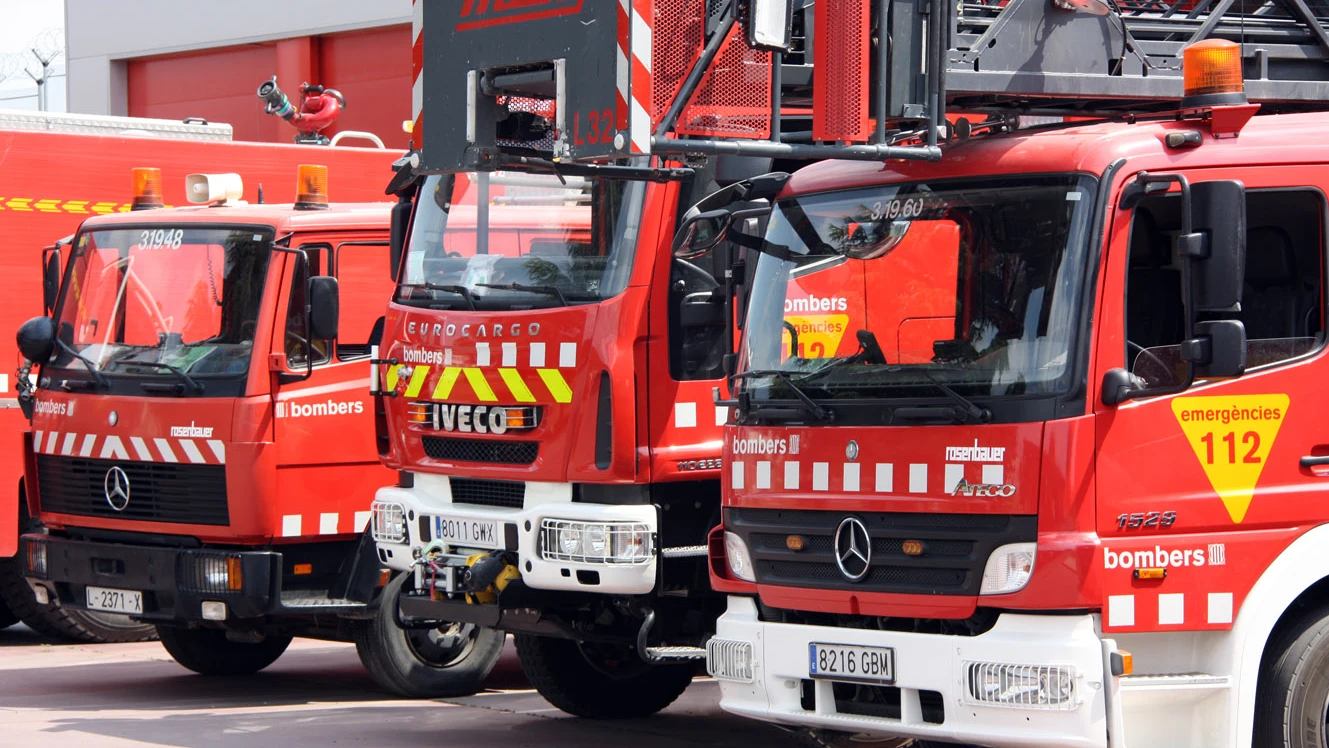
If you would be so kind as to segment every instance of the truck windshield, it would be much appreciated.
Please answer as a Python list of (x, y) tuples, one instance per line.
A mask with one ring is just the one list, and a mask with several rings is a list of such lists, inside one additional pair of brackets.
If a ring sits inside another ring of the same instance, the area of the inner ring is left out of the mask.
[(76, 238), (59, 316), (59, 335), (69, 348), (58, 347), (53, 366), (77, 370), (92, 366), (109, 375), (178, 379), (183, 371), (190, 379), (245, 374), (251, 356), (273, 232), (267, 227), (228, 227), (154, 226), (86, 232)]
[(1087, 240), (1095, 180), (1087, 176), (1067, 175), (900, 184), (795, 197), (777, 202), (765, 237), (769, 245), (788, 247), (788, 260), (764, 252), (755, 271), (742, 350), (745, 390), (756, 399), (792, 400), (791, 386), (816, 399), (1018, 395), (1055, 393), (1067, 386), (1085, 272)]
[(430, 308), (505, 310), (539, 308), (597, 302), (622, 293), (630, 275), (645, 188), (644, 183), (500, 172), (428, 176), (422, 188), (414, 217), (398, 302)]

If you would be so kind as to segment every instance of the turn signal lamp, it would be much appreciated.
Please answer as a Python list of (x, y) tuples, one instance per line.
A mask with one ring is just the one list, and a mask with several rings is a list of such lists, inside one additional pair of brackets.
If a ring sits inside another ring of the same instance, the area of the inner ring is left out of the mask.
[(152, 209), (164, 207), (162, 195), (161, 169), (153, 167), (136, 167), (131, 170), (132, 192), (131, 210), (137, 210)]
[(1133, 571), (1133, 578), (1140, 580), (1161, 580), (1167, 577), (1167, 568), (1140, 568)]
[(297, 182), (295, 208), (304, 210), (317, 209), (326, 209), (329, 205), (327, 182), (327, 167), (323, 165), (314, 165), (302, 164), (297, 167)]
[(416, 402), (407, 404), (407, 418), (408, 422), (418, 424), (426, 424), (431, 422), (432, 418), (432, 408), (431, 404), (422, 402)]
[(241, 558), (237, 556), (231, 556), (227, 558), (227, 587), (229, 591), (238, 592), (243, 590), (243, 575)]
[(1244, 91), (1243, 73), (1240, 46), (1234, 42), (1221, 39), (1208, 39), (1188, 46), (1183, 51), (1183, 96), (1181, 104), (1183, 109), (1246, 104), (1247, 100)]

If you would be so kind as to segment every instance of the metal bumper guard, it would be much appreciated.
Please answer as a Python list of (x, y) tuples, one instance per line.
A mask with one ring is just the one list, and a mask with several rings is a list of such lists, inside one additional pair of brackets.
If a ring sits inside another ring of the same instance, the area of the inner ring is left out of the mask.
[[(414, 571), (416, 550), (421, 553), (440, 544), (433, 538), (436, 517), (465, 521), (476, 520), (498, 522), (497, 536), (506, 550), (516, 552), (523, 584), (532, 590), (572, 591), (605, 594), (649, 594), (655, 589), (657, 579), (658, 539), (650, 556), (642, 563), (618, 564), (548, 559), (542, 552), (541, 529), (545, 519), (597, 523), (634, 523), (647, 525), (653, 538), (658, 538), (658, 512), (654, 505), (608, 505), (571, 502), (571, 485), (557, 484), (554, 489), (566, 487), (566, 499), (560, 500), (557, 491), (550, 491), (550, 501), (532, 501), (533, 487), (539, 484), (528, 484), (526, 507), (517, 509), (453, 503), (447, 477), (419, 474), (412, 488), (392, 487), (379, 489), (374, 505), (395, 504), (405, 509), (407, 536), (403, 542), (377, 541), (381, 562), (397, 571)], [(421, 536), (427, 530), (429, 538)]]
[[(1109, 644), (1097, 636), (1092, 615), (1043, 616), (1003, 614), (990, 631), (970, 637), (761, 622), (753, 598), (732, 596), (709, 648), (708, 671), (720, 681), (722, 708), (729, 712), (770, 722), (851, 732), (981, 744), (998, 748), (1040, 746), (1101, 748), (1107, 745), (1109, 692), (1114, 688), (1108, 663)], [(809, 676), (812, 643), (893, 648), (895, 681), (881, 688), (899, 701), (896, 714), (867, 714), (845, 697), (855, 689)], [(1015, 665), (1017, 673), (1037, 672), (1039, 668), (1073, 668), (1074, 698), (1060, 705), (995, 704), (974, 698), (977, 676), (1003, 664)], [(727, 667), (721, 658), (740, 664)], [(736, 661), (734, 651), (747, 651)]]
[[(251, 619), (274, 615), (306, 615), (310, 610), (283, 604), (281, 577), (283, 556), (279, 552), (183, 549), (73, 540), (43, 535), (26, 535), (21, 538), (20, 559), (29, 559), (28, 544), (39, 542), (46, 546), (46, 575), (35, 575), (25, 566), (24, 570), (30, 583), (45, 586), (63, 606), (86, 610), (86, 587), (91, 586), (143, 592), (143, 613), (134, 617), (152, 621), (202, 621), (202, 602), (217, 601), (226, 603), (226, 620)], [(235, 590), (228, 581), (209, 580), (204, 568), (226, 567), (229, 558), (239, 569), (241, 579)], [(363, 603), (347, 601), (347, 612), (365, 607)], [(343, 610), (325, 606), (317, 612), (336, 614)]]

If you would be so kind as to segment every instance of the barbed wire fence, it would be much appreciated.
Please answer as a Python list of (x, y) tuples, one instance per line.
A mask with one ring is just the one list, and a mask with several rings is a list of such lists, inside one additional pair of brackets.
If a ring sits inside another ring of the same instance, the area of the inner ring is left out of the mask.
[[(0, 83), (26, 76), (36, 85), (37, 108), (41, 111), (47, 111), (49, 86), (51, 78), (64, 77), (64, 73), (53, 72), (55, 63), (64, 53), (64, 31), (52, 26), (35, 35), (23, 51), (0, 54)], [(7, 101), (31, 99), (35, 94), (26, 93), (12, 96), (0, 96), (0, 107)]]

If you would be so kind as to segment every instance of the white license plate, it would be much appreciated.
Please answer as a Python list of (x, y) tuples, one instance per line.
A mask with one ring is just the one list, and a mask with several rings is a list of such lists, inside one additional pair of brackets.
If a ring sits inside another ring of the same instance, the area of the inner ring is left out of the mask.
[(434, 520), (436, 539), (452, 545), (474, 548), (498, 549), (503, 547), (503, 539), (498, 521), (466, 518), (455, 518), (436, 516)]
[(89, 586), (86, 590), (86, 604), (88, 609), (128, 614), (143, 614), (142, 592), (95, 587)]
[(891, 683), (895, 681), (894, 666), (894, 653), (892, 648), (870, 647), (820, 643), (809, 643), (809, 677), (822, 679), (874, 683)]

